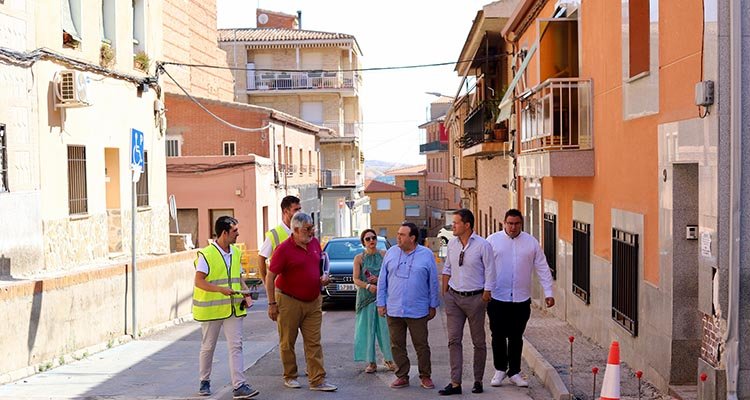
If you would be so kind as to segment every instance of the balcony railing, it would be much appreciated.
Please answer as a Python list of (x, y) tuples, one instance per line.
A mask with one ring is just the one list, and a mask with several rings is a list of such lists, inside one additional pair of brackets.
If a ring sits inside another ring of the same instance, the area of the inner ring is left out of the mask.
[(592, 127), (592, 88), (591, 81), (577, 78), (568, 78), (564, 79), (549, 79), (532, 90), (529, 96), (521, 100), (521, 119), (520, 128), (522, 153), (539, 151), (562, 150), (581, 150), (593, 148)]
[(420, 145), (420, 154), (424, 154), (433, 152), (448, 151), (448, 143), (439, 141), (433, 141)]
[(321, 71), (313, 72), (254, 71), (249, 71), (247, 77), (247, 91), (254, 91), (296, 90), (321, 89), (353, 89), (358, 87), (361, 83), (361, 75), (355, 72), (325, 72)]
[(361, 174), (357, 174), (353, 169), (341, 170), (337, 170), (321, 169), (320, 172), (321, 173), (320, 177), (321, 187), (351, 186), (356, 186), (361, 184)]
[(494, 133), (496, 126), (494, 118), (499, 102), (496, 100), (488, 100), (480, 103), (470, 112), (464, 121), (464, 133), (459, 139), (458, 145), (462, 148), (468, 148), (487, 141), (494, 141), (503, 139), (497, 137)]
[(346, 122), (342, 123), (334, 121), (326, 121), (319, 125), (321, 125), (334, 130), (337, 132), (339, 137), (361, 138), (362, 133), (362, 124), (357, 122)]

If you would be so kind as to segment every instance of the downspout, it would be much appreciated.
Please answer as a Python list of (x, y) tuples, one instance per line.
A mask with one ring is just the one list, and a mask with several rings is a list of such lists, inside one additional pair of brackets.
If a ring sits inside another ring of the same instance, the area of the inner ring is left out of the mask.
[(742, 84), (741, 70), (742, 44), (741, 26), (742, 20), (740, 0), (730, 0), (730, 149), (730, 194), (729, 227), (728, 308), (727, 328), (725, 336), (727, 400), (735, 400), (739, 397), (737, 392), (739, 371), (739, 328), (740, 253), (741, 182), (741, 175), (742, 157), (741, 152)]
[(277, 189), (280, 182), (279, 175), (278, 177), (279, 170), (277, 160), (276, 148), (276, 144), (275, 125), (271, 125), (272, 143), (271, 152), (271, 156), (273, 164), (274, 176), (274, 185)]
[(288, 164), (289, 160), (289, 154), (287, 154), (286, 137), (286, 130), (287, 122), (284, 122), (282, 129), (282, 137), (284, 153), (285, 166), (284, 175), (283, 173), (284, 181), (284, 188), (285, 196), (288, 195), (288, 181), (287, 183), (289, 173), (288, 168), (291, 166)]

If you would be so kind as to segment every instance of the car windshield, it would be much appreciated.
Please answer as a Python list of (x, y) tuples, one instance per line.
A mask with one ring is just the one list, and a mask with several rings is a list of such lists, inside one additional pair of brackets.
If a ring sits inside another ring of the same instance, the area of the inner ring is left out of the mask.
[[(327, 253), (330, 260), (353, 260), (356, 255), (364, 251), (364, 248), (358, 239), (352, 238), (353, 239), (332, 240), (327, 243), (324, 251)], [(377, 248), (381, 250), (386, 250), (386, 242), (380, 238), (378, 240)]]

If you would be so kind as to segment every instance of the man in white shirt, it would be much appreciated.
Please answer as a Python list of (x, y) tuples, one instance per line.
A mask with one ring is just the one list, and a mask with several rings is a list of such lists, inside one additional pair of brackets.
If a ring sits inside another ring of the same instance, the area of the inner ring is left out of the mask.
[(270, 262), (273, 252), (284, 240), (288, 239), (292, 231), (290, 226), (293, 215), (302, 210), (299, 197), (289, 195), (284, 197), (281, 202), (282, 218), (281, 224), (265, 233), (265, 239), (259, 251), (258, 261), (259, 271), (261, 278), (265, 284), (265, 277), (267, 273), (267, 266), (266, 261)]
[(491, 291), (495, 286), (496, 273), (493, 250), (489, 243), (473, 231), (474, 223), (474, 215), (469, 209), (460, 209), (453, 214), (453, 232), (455, 236), (448, 243), (447, 254), (442, 274), (442, 290), (447, 320), (448, 342), (451, 373), (451, 383), (439, 391), (440, 395), (461, 394), (463, 355), (462, 342), (465, 324), (468, 319), (474, 352), (473, 363), (474, 383), (472, 393), (483, 393), (482, 379), (484, 375), (487, 354), (485, 330), (485, 318), (486, 306), (491, 297)]
[(507, 375), (512, 383), (520, 387), (527, 387), (528, 383), (520, 374), (520, 370), (524, 331), (530, 316), (532, 269), (536, 272), (544, 291), (546, 307), (552, 307), (555, 303), (552, 288), (552, 277), (544, 254), (538, 242), (534, 237), (523, 231), (523, 216), (518, 209), (510, 209), (505, 214), (503, 230), (490, 235), (487, 239), (494, 251), (496, 274), (496, 285), (492, 292), (492, 297), (487, 309), (492, 337), (492, 343), (494, 366), (496, 371), (491, 381), (491, 386), (499, 386)]

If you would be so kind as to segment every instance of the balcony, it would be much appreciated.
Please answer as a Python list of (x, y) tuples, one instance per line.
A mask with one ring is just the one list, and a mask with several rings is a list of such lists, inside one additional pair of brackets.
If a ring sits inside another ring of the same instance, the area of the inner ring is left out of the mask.
[(576, 78), (548, 79), (522, 96), (520, 103), (520, 139), (519, 172), (521, 176), (532, 177), (556, 176), (563, 177), (594, 176), (594, 160), (592, 118), (592, 81)]
[(354, 187), (363, 185), (361, 173), (352, 169), (341, 170), (320, 169), (320, 187), (323, 188), (348, 187)]
[(421, 155), (438, 152), (444, 152), (448, 150), (448, 143), (441, 141), (433, 141), (420, 145), (420, 153)]
[(360, 139), (362, 134), (362, 124), (359, 122), (345, 122), (327, 121), (319, 124), (317, 124), (333, 130), (338, 134), (335, 138), (322, 138), (324, 142), (329, 141), (340, 141), (341, 138), (351, 141), (353, 139)]
[(467, 157), (488, 157), (507, 154), (509, 150), (508, 135), (507, 129), (504, 125), (495, 123), (495, 115), (497, 114), (499, 101), (495, 100), (490, 100), (479, 103), (468, 115), (464, 121), (464, 133), (459, 139), (458, 146), (463, 149), (462, 156)]
[(287, 93), (291, 91), (320, 92), (339, 92), (345, 95), (355, 95), (361, 83), (361, 75), (356, 72), (325, 72), (321, 71), (313, 72), (308, 71), (298, 72), (272, 71), (249, 71), (247, 75), (247, 90), (251, 95), (260, 92), (264, 94)]

